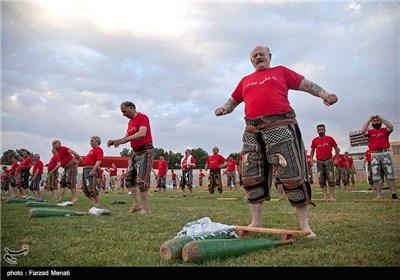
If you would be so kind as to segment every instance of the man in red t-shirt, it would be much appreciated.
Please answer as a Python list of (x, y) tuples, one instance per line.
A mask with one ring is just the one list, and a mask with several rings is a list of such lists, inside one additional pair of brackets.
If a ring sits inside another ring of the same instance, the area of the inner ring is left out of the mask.
[(16, 197), (17, 195), (17, 191), (19, 191), (21, 197), (23, 194), (24, 193), (20, 191), (21, 187), (19, 183), (17, 185), (16, 178), (16, 171), (19, 164), (17, 161), (16, 157), (11, 157), (11, 163), (12, 163), (10, 171), (10, 183), (12, 195), (12, 197)]
[(30, 170), (33, 165), (33, 160), (32, 160), (30, 152), (26, 150), (22, 150), (21, 158), (22, 156), (22, 158), (20, 163), (16, 170), (17, 173), (20, 173), (20, 183), (22, 188), (22, 192), (23, 192), (22, 198), (25, 198), (28, 194), (29, 190), (29, 186)]
[(7, 165), (2, 167), (1, 182), (1, 192), (4, 197), (10, 193), (10, 183), (11, 173), (11, 169), (8, 169)]
[(181, 159), (181, 163), (180, 165), (182, 169), (182, 174), (180, 182), (180, 187), (183, 193), (185, 193), (182, 195), (186, 197), (185, 192), (186, 185), (191, 194), (193, 194), (193, 170), (196, 165), (196, 161), (194, 157), (191, 155), (191, 151), (187, 148), (185, 151), (185, 156)]
[(126, 171), (124, 170), (122, 170), (122, 172), (118, 180), (120, 181), (120, 191), (121, 189), (123, 194), (125, 187), (125, 185)]
[[(130, 191), (132, 195), (133, 205), (130, 211), (131, 213), (138, 212), (142, 214), (149, 212), (148, 200), (150, 184), (150, 178), (152, 170), (152, 165), (154, 157), (154, 149), (149, 117), (143, 113), (137, 111), (134, 103), (130, 101), (125, 101), (121, 103), (120, 108), (122, 114), (129, 119), (127, 130), (124, 137), (118, 139), (108, 140), (107, 145), (108, 147), (113, 146), (116, 148), (125, 143), (130, 142), (130, 145), (134, 152), (126, 175), (126, 186)], [(140, 191), (140, 196), (142, 204), (140, 205), (138, 198), (138, 188)]]
[(351, 156), (350, 157), (348, 152), (344, 152), (346, 153), (344, 155), (347, 163), (348, 171), (347, 175), (348, 181), (352, 183), (352, 187), (355, 191), (355, 177), (356, 171), (354, 165), (354, 161), (352, 157)]
[(201, 168), (199, 171), (199, 187), (203, 186), (203, 180), (205, 176), (205, 175), (202, 170)]
[(291, 106), (288, 98), (289, 90), (297, 90), (309, 93), (322, 99), (325, 105), (330, 106), (338, 101), (336, 95), (328, 93), (318, 85), (292, 70), (284, 66), (270, 67), (272, 55), (268, 47), (262, 46), (256, 46), (250, 53), (250, 60), (256, 71), (243, 77), (225, 104), (215, 110), (215, 116), (221, 116), (231, 113), (240, 103), (244, 102), (244, 107), (246, 127), (243, 136), (243, 166), (243, 186), (246, 191), (252, 217), (250, 226), (257, 227), (262, 227), (263, 202), (270, 199), (270, 190), (272, 179), (272, 166), (275, 165), (277, 173), (282, 182), (289, 201), (296, 211), (301, 229), (310, 232), (309, 237), (316, 237), (309, 224), (308, 215), (308, 205), (313, 203), (311, 199), (311, 187), (308, 180), (306, 157), (304, 146), (294, 110)]
[(341, 182), (343, 182), (344, 188), (345, 192), (346, 190), (347, 192), (349, 183), (348, 182), (348, 175), (347, 177), (348, 171), (348, 165), (345, 157), (344, 154), (339, 154), (338, 156), (334, 155), (332, 159), (335, 165), (335, 177), (336, 185), (340, 190), (340, 186)]
[(317, 164), (317, 171), (319, 184), (322, 190), (323, 194), (323, 200), (327, 199), (327, 183), (329, 187), (330, 199), (334, 200), (335, 180), (335, 169), (334, 167), (335, 163), (332, 159), (332, 149), (336, 150), (335, 151), (335, 155), (339, 155), (340, 150), (334, 138), (330, 136), (326, 135), (326, 128), (324, 124), (317, 125), (317, 130), (318, 136), (312, 140), (311, 145), (310, 156), (308, 162), (312, 162), (315, 153)]
[(171, 170), (172, 185), (174, 190), (178, 189), (177, 188), (177, 176), (175, 172), (173, 171), (175, 170)]
[(226, 171), (225, 172), (227, 176), (227, 184), (228, 188), (232, 191), (232, 184), (236, 192), (237, 190), (236, 175), (237, 163), (235, 159), (230, 155), (228, 158)]
[[(389, 187), (391, 190), (392, 199), (398, 199), (397, 194), (395, 178), (395, 174), (392, 156), (390, 149), (389, 135), (393, 132), (394, 128), (392, 123), (378, 115), (372, 115), (359, 131), (368, 136), (369, 143), (369, 147), (371, 150), (371, 156), (372, 180), (373, 180), (376, 192), (376, 199), (382, 199), (383, 178), (381, 174), (382, 170), (386, 177)], [(383, 123), (386, 127), (381, 127)], [(372, 127), (368, 128), (371, 123)]]
[(35, 153), (34, 157), (34, 161), (31, 180), (30, 189), (38, 201), (44, 201), (41, 197), (40, 187), (40, 183), (42, 179), (42, 177), (44, 166), (43, 162), (40, 159), (40, 155)]
[(104, 169), (108, 172), (109, 172), (109, 179), (110, 179), (109, 183), (109, 187), (114, 194), (116, 186), (117, 178), (117, 174), (118, 170), (115, 164), (116, 163), (112, 163), (112, 166), (109, 168)]
[(215, 190), (216, 188), (219, 193), (222, 198), (223, 188), (221, 172), (221, 169), (226, 167), (227, 165), (226, 159), (221, 155), (219, 154), (219, 150), (216, 146), (212, 150), (213, 154), (208, 157), (205, 166), (205, 168), (206, 172), (209, 168), (210, 169), (209, 173), (208, 186), (208, 190), (212, 198), (214, 195)]
[(75, 151), (65, 146), (62, 146), (60, 140), (52, 140), (52, 147), (57, 150), (59, 161), (57, 164), (56, 168), (61, 166), (64, 170), (61, 177), (60, 182), (60, 195), (59, 202), (63, 202), (65, 193), (67, 188), (71, 190), (72, 196), (72, 204), (78, 201), (76, 190), (78, 170), (78, 161), (81, 162), (83, 161), (82, 157)]
[(101, 164), (104, 156), (104, 152), (100, 146), (101, 142), (101, 138), (98, 136), (92, 136), (90, 140), (90, 144), (92, 148), (85, 157), (83, 162), (82, 185), (82, 189), (86, 197), (89, 198), (90, 202), (94, 207), (98, 207), (100, 201), (99, 192), (97, 186), (98, 181), (99, 177), (99, 169), (101, 169)]
[(157, 189), (158, 187), (159, 194), (164, 193), (165, 195), (166, 189), (166, 177), (168, 169), (168, 164), (163, 155), (160, 155), (158, 163), (157, 182)]

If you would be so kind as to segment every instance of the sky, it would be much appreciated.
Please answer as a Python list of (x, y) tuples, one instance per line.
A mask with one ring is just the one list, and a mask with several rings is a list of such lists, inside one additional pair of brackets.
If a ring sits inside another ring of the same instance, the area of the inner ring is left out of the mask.
[(123, 101), (133, 101), (138, 111), (149, 115), (154, 146), (169, 151), (183, 153), (186, 148), (201, 148), (212, 155), (212, 147), (217, 146), (224, 157), (241, 150), (244, 125), (244, 103), (240, 104), (231, 114), (217, 118), (213, 111), (225, 103), (242, 77), (255, 71), (249, 59), (250, 51), (257, 45), (269, 46), (272, 54), (271, 66), (284, 65), (338, 96), (338, 102), (332, 106), (325, 106), (321, 99), (301, 91), (289, 91), (290, 104), (296, 112), (305, 147), (309, 150), (312, 139), (317, 136), (316, 126), (321, 123), (326, 124), (326, 134), (334, 137), (343, 152), (350, 147), (349, 133), (360, 129), (370, 116), (378, 114), (393, 123), (395, 130), (390, 137), (390, 141), (400, 141), (400, 85), (400, 1), (306, 1), (139, 1), (99, 0), (93, 1), (52, 0), (48, 1), (1, 1), (1, 152), (25, 148), (34, 153), (39, 153), (43, 162), (48, 162), (51, 155), (51, 143), (54, 138), (84, 156), (90, 151), (90, 136), (101, 136), (105, 156), (119, 156), (124, 147), (130, 149), (129, 143), (113, 148), (106, 147), (107, 140), (120, 138), (125, 135), (128, 119), (121, 114), (120, 105)]

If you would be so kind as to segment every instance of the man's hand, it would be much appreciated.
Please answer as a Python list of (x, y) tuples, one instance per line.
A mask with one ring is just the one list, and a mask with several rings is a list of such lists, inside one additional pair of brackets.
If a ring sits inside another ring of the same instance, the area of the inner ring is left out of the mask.
[(225, 115), (227, 114), (227, 110), (223, 107), (220, 107), (215, 110), (215, 115), (218, 116)]
[(107, 145), (107, 147), (114, 146), (116, 148), (122, 143), (120, 139), (116, 139), (118, 140), (108, 140)]
[(327, 95), (323, 98), (323, 100), (324, 104), (328, 106), (335, 104), (338, 100), (337, 96), (334, 94), (329, 94)]

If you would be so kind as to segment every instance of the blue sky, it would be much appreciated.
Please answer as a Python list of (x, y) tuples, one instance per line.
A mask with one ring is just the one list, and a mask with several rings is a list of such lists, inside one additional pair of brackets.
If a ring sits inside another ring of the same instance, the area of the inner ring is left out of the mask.
[(135, 103), (139, 111), (149, 115), (155, 147), (182, 153), (187, 148), (202, 148), (211, 154), (212, 147), (218, 146), (223, 156), (240, 151), (244, 123), (243, 103), (229, 115), (217, 118), (213, 111), (227, 100), (241, 78), (254, 70), (249, 60), (250, 50), (257, 45), (268, 45), (272, 53), (271, 66), (285, 65), (338, 96), (339, 100), (334, 106), (326, 107), (321, 100), (301, 91), (289, 91), (289, 99), (296, 112), (306, 148), (317, 135), (316, 124), (325, 123), (328, 135), (334, 136), (342, 151), (349, 149), (349, 132), (360, 128), (371, 115), (380, 114), (395, 125), (395, 131), (391, 136), (390, 141), (400, 141), (399, 109), (400, 45), (400, 3), (391, 1), (365, 1), (361, 2), (341, 1), (273, 1), (100, 1), (1, 1), (2, 50), (1, 153), (9, 149), (26, 148), (41, 155), (43, 161), (48, 163), (51, 153), (51, 141), (58, 138), (65, 145), (85, 156), (90, 149), (90, 136), (97, 135), (102, 138), (105, 155), (119, 155), (123, 148), (130, 148), (129, 143), (116, 148), (106, 148), (106, 140), (123, 137), (128, 119), (122, 116), (119, 106), (122, 101), (129, 100)]

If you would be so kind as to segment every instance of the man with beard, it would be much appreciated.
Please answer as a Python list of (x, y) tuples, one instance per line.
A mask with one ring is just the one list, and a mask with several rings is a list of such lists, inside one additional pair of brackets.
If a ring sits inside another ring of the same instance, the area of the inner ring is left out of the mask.
[(275, 166), (277, 174), (282, 182), (289, 201), (296, 210), (297, 216), (302, 230), (310, 232), (309, 237), (313, 238), (317, 237), (310, 227), (308, 217), (308, 204), (314, 204), (311, 199), (311, 188), (308, 178), (306, 155), (303, 141), (295, 113), (289, 102), (288, 95), (290, 89), (306, 92), (316, 97), (321, 98), (326, 106), (332, 105), (338, 101), (337, 95), (328, 93), (318, 85), (292, 70), (284, 66), (270, 67), (272, 55), (268, 47), (262, 46), (256, 46), (250, 53), (250, 60), (256, 71), (242, 78), (226, 103), (215, 110), (215, 116), (221, 116), (231, 113), (242, 101), (245, 106), (245, 121), (246, 125), (242, 140), (243, 163), (242, 167), (243, 185), (252, 216), (251, 227), (262, 227), (263, 202), (270, 199), (270, 191), (272, 180), (272, 167)]
[[(314, 138), (311, 143), (311, 147), (309, 160), (312, 161), (316, 150), (317, 171), (318, 181), (323, 193), (323, 200), (327, 199), (327, 183), (329, 187), (330, 199), (333, 200), (334, 198), (335, 182), (335, 174), (334, 165), (336, 165), (338, 161), (340, 150), (334, 138), (325, 134), (326, 133), (326, 129), (324, 124), (318, 124), (317, 127), (317, 132), (319, 136)], [(332, 149), (336, 150), (335, 151), (335, 157), (333, 162), (332, 155)]]
[[(372, 179), (375, 187), (376, 195), (376, 199), (382, 199), (382, 193), (383, 181), (381, 171), (386, 175), (387, 181), (392, 195), (392, 199), (398, 199), (397, 194), (396, 187), (394, 166), (390, 149), (389, 136), (394, 130), (393, 124), (378, 115), (372, 115), (369, 119), (361, 128), (360, 132), (368, 137), (369, 143), (369, 147), (371, 150), (371, 159)], [(386, 127), (381, 127), (383, 123)], [(368, 126), (371, 124), (372, 128)]]

